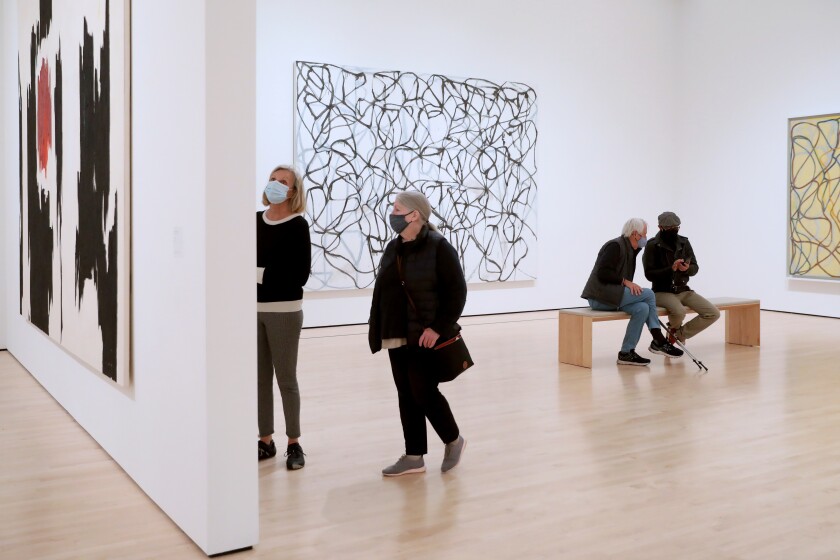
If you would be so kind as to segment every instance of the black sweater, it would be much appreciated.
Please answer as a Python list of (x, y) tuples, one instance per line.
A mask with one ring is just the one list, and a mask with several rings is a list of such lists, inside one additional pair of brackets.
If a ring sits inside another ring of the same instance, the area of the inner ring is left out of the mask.
[(301, 301), (303, 294), (303, 287), (309, 279), (311, 264), (311, 247), (308, 223), (301, 214), (278, 224), (270, 225), (265, 222), (262, 210), (256, 213), (257, 241), (257, 267), (264, 268), (262, 284), (257, 285), (257, 302)]

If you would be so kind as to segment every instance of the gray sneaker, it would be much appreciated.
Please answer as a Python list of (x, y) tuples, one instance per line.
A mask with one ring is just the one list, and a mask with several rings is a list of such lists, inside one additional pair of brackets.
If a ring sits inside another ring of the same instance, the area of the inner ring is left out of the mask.
[(387, 467), (382, 470), (382, 474), (385, 476), (397, 476), (414, 473), (421, 473), (426, 471), (425, 465), (422, 456), (418, 459), (409, 459), (406, 455), (402, 455), (394, 464)]
[(451, 443), (445, 445), (445, 452), (443, 461), (441, 467), (441, 472), (446, 472), (452, 469), (458, 464), (466, 446), (466, 441), (463, 437), (459, 435), (458, 439)]

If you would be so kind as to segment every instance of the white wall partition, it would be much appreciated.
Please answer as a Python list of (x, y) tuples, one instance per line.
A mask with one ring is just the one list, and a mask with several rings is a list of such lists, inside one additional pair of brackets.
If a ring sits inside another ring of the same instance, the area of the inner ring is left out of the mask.
[[(127, 393), (91, 372), (17, 314), (17, 166), (3, 166), (5, 277), (11, 287), (5, 300), (9, 350), (166, 513), (209, 555), (250, 546), (258, 541), (258, 492), (254, 439), (256, 424), (256, 380), (240, 373), (256, 369), (253, 207), (255, 115), (255, 3), (250, 1), (192, 0), (175, 3), (155, 0), (132, 3), (132, 148), (133, 382)], [(17, 138), (7, 132), (17, 129), (17, 72), (3, 65), (4, 162), (17, 153)], [(9, 60), (8, 36), (16, 34), (15, 2), (3, 2), (3, 61)]]
[(679, 196), (678, 212), (684, 220), (683, 231), (697, 248), (701, 271), (696, 287), (713, 294), (760, 297), (763, 308), (840, 317), (840, 282), (786, 279), (787, 207), (787, 118), (840, 112), (840, 74), (836, 70), (836, 23), (840, 17), (840, 4), (831, 0), (786, 1), (782, 0), (733, 2), (724, 0), (695, 0), (681, 3), (679, 30), (679, 126), (675, 139), (679, 169), (677, 184)]
[[(293, 64), (297, 60), (379, 69), (526, 83), (537, 92), (537, 194), (538, 278), (534, 281), (470, 287), (465, 314), (476, 314), (585, 305), (579, 296), (602, 242), (618, 235), (625, 220), (636, 215), (654, 221), (660, 208), (669, 207), (678, 199), (674, 178), (673, 145), (676, 4), (669, 0), (630, 2), (621, 0), (545, 2), (530, 0), (514, 4), (497, 0), (476, 3), (433, 0), (419, 4), (394, 3), (383, 0), (313, 0), (298, 11), (285, 2), (258, 0), (258, 189), (275, 163), (293, 161)], [(306, 326), (367, 322), (371, 291), (353, 292), (307, 292), (304, 307)]]
[[(17, 32), (12, 26), (16, 14), (14, 2), (1, 2), (0, 7), (0, 82), (0, 349), (7, 348), (7, 314), (17, 311), (17, 307), (10, 307), (13, 298), (7, 294), (7, 287), (13, 274), (9, 260), (9, 252), (6, 247), (6, 241), (16, 230), (18, 222), (18, 212), (8, 206), (7, 190), (13, 188), (17, 183), (18, 157), (16, 151), (18, 139), (16, 61), (17, 57)], [(17, 282), (12, 291), (17, 292)]]

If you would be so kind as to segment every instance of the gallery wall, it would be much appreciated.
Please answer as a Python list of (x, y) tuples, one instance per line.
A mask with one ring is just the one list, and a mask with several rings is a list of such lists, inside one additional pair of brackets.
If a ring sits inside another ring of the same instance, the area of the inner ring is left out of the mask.
[(835, 22), (840, 18), (840, 4), (831, 0), (730, 2), (723, 0), (698, 0), (682, 3), (680, 14), (679, 130), (677, 134), (680, 206), (685, 208), (685, 233), (694, 239), (702, 239), (705, 247), (700, 256), (705, 279), (714, 293), (762, 298), (762, 308), (840, 317), (840, 282), (787, 279), (787, 122), (789, 118), (840, 112), (840, 75), (837, 71)]
[(86, 368), (18, 314), (18, 220), (16, 35), (17, 25), (16, 2), (3, 2), (2, 35), (4, 64), (2, 78), (3, 145), (4, 275), (9, 286), (4, 301), (9, 350), (139, 485), (207, 554), (214, 554), (253, 545), (258, 541), (258, 492), (254, 437), (256, 433), (256, 380), (239, 372), (256, 370), (253, 265), (255, 258), (251, 192), (241, 186), (254, 184), (255, 3), (218, 0), (192, 0), (174, 3), (157, 0), (132, 3), (132, 42), (132, 283), (132, 384), (127, 391)]
[(18, 220), (8, 219), (5, 186), (18, 168), (17, 160), (10, 159), (13, 154), (8, 147), (17, 146), (17, 122), (7, 121), (7, 113), (11, 114), (10, 108), (12, 103), (10, 94), (14, 92), (12, 82), (6, 76), (14, 76), (16, 55), (16, 34), (6, 33), (6, 23), (12, 16), (14, 7), (12, 2), (1, 2), (0, 7), (0, 29), (4, 30), (0, 38), (0, 218), (0, 289), (0, 349), (7, 348), (7, 282), (6, 278), (10, 265), (6, 258), (6, 244), (7, 232), (17, 227)]
[[(294, 14), (294, 25), (288, 25), (290, 4), (273, 0), (258, 0), (257, 177), (255, 200), (274, 164), (293, 161), (293, 64), (298, 60), (380, 70), (397, 70), (454, 77), (521, 82), (537, 90), (537, 280), (470, 286), (465, 314), (480, 314), (576, 306), (586, 304), (579, 296), (602, 242), (618, 236), (625, 220), (636, 215), (653, 222), (660, 211), (673, 208), (679, 196), (674, 187), (673, 147), (676, 4), (670, 0), (634, 2), (620, 0), (543, 2), (534, 0), (518, 3), (432, 0), (420, 6), (376, 0), (314, 0)], [(306, 292), (304, 310), (306, 326), (367, 322), (371, 290), (333, 292)]]

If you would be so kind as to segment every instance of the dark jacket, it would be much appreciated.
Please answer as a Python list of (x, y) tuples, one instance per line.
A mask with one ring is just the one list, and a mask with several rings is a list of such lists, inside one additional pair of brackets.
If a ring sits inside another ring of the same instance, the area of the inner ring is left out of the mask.
[[(689, 277), (698, 274), (699, 266), (689, 240), (682, 236), (677, 236), (675, 244), (671, 245), (661, 238), (661, 231), (649, 241), (645, 248), (642, 260), (646, 278), (651, 281), (653, 292), (664, 292), (679, 293), (690, 290), (688, 283)], [(678, 259), (690, 259), (688, 271), (674, 271), (671, 266)]]
[[(406, 338), (409, 345), (417, 345), (423, 331), (427, 326), (438, 333), (443, 341), (452, 337), (461, 330), (457, 322), (465, 305), (467, 288), (459, 258), (454, 248), (441, 234), (424, 227), (413, 242), (405, 242), (398, 236), (387, 245), (381, 261), (375, 283), (369, 321), (369, 345), (373, 354), (381, 349), (383, 339), (396, 338)], [(401, 264), (406, 290), (401, 284), (396, 258), (401, 256)], [(408, 301), (407, 291), (414, 303), (414, 308)]]
[(594, 299), (604, 304), (618, 306), (624, 294), (623, 280), (633, 281), (635, 272), (636, 256), (641, 249), (633, 249), (628, 237), (621, 236), (605, 243), (600, 250), (588, 280), (581, 295), (585, 299)]

